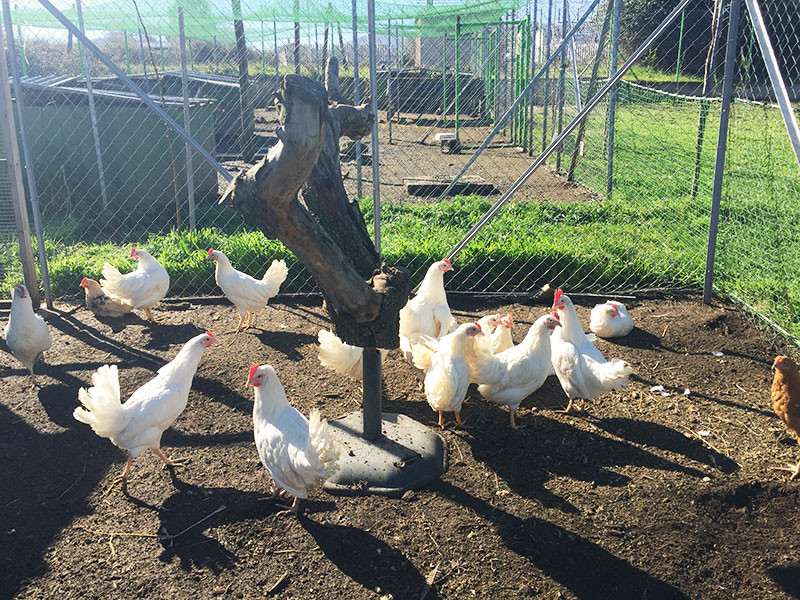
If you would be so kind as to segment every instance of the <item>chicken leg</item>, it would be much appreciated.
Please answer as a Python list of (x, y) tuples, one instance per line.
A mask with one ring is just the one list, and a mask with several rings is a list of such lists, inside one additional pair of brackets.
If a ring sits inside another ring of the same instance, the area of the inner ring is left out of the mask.
[(127, 480), (129, 476), (132, 462), (133, 458), (129, 456), (127, 460), (126, 464), (121, 474), (115, 478), (111, 485), (110, 484), (104, 493), (103, 497), (107, 496), (115, 487), (117, 483), (121, 483), (121, 488), (124, 493), (127, 487)]
[(516, 409), (510, 409), (510, 424), (511, 428), (515, 430), (520, 429), (526, 427), (523, 425), (519, 425), (517, 424), (515, 419), (516, 415)]
[(251, 326), (253, 319), (254, 312), (248, 312), (248, 317), (246, 326), (244, 328), (245, 330), (249, 328)]
[(171, 467), (179, 466), (183, 465), (190, 460), (188, 457), (184, 457), (171, 459), (167, 457), (164, 453), (157, 448), (153, 448), (153, 453), (164, 462), (166, 467), (173, 466)]
[(574, 402), (574, 399), (570, 398), (567, 406), (566, 409), (560, 410), (555, 412), (557, 412), (566, 414), (568, 413), (572, 410)]
[(155, 317), (152, 312), (149, 308), (145, 308), (144, 310), (146, 315), (149, 320), (155, 323), (158, 323), (158, 321)]
[(294, 499), (291, 508), (288, 510), (279, 511), (275, 516), (280, 516), (288, 514), (292, 514), (296, 517), (299, 517), (303, 512), (301, 508), (301, 502), (298, 497), (294, 497)]
[(774, 470), (787, 471), (791, 473), (790, 480), (797, 478), (800, 474), (800, 461), (796, 465), (790, 464), (784, 467), (772, 467)]
[(441, 429), (444, 429), (444, 418), (442, 410), (438, 411), (439, 417), (438, 424)]
[(460, 412), (458, 411), (454, 411), (454, 414), (456, 422), (459, 426), (463, 426), (465, 419), (463, 422), (460, 416)]
[(243, 316), (239, 315), (239, 321), (235, 329), (230, 330), (225, 332), (226, 334), (229, 333), (238, 333), (241, 331), (241, 327), (244, 322)]

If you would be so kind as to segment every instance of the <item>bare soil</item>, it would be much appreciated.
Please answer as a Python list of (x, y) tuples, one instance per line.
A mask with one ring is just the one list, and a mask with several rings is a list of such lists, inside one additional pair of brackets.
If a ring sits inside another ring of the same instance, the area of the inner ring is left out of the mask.
[[(92, 371), (104, 363), (119, 363), (123, 396), (131, 393), (200, 329), (220, 332), (236, 324), (232, 306), (178, 302), (162, 303), (156, 311), (163, 321), (153, 326), (133, 314), (120, 321), (99, 320), (81, 308), (61, 305), (47, 316), (54, 340), (37, 389), (31, 389), (26, 373), (8, 352), (0, 352), (0, 470), (0, 598), (57, 598), (375, 598), (800, 598), (800, 562), (798, 558), (800, 483), (771, 467), (800, 459), (798, 447), (769, 408), (770, 363), (777, 350), (735, 309), (690, 299), (628, 301), (637, 328), (624, 339), (597, 342), (606, 356), (624, 358), (635, 367), (631, 386), (590, 403), (586, 414), (561, 414), (566, 398), (554, 379), (524, 402), (518, 421), (527, 427), (512, 432), (506, 411), (473, 395), (463, 408), (467, 427), (443, 430), (451, 466), (439, 482), (401, 498), (314, 496), (306, 518), (278, 515), (283, 501), (268, 498), (270, 483), (254, 449), (247, 367), (253, 362), (274, 364), (292, 403), (305, 413), (316, 406), (330, 419), (358, 409), (358, 384), (321, 368), (316, 357), (316, 333), (328, 323), (316, 301), (280, 301), (256, 316), (255, 327), (240, 335), (225, 335), (205, 356), (196, 375), (186, 411), (163, 437), (164, 452), (191, 458), (187, 466), (168, 471), (150, 454), (135, 461), (127, 497), (117, 490), (102, 496), (124, 464), (125, 454), (72, 418), (78, 387), (88, 385)], [(385, 364), (386, 410), (404, 413), (432, 427), (437, 423), (409, 367), (394, 350)], [(517, 341), (546, 306), (454, 301), (454, 314), (463, 322), (491, 311), (514, 311)], [(582, 322), (588, 322), (588, 307), (578, 306)], [(669, 395), (649, 391), (660, 383)]]

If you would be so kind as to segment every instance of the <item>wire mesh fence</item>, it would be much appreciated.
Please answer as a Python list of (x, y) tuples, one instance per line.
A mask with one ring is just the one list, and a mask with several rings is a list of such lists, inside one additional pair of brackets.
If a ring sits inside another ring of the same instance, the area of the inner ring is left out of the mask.
[[(382, 251), (385, 261), (406, 265), (419, 280), (427, 264), (450, 251), (595, 95), (666, 17), (676, 3), (563, 0), (377, 3), (376, 63)], [(529, 293), (548, 281), (578, 292), (615, 293), (657, 288), (700, 288), (703, 279), (720, 108), (719, 87), (725, 55), (728, 1), (691, 1), (628, 73), (455, 258), (456, 271), (447, 289), (474, 292)], [(171, 295), (216, 294), (211, 263), (203, 258), (210, 245), (227, 253), (236, 267), (259, 277), (272, 258), (285, 257), (291, 268), (284, 291), (313, 292), (314, 283), (282, 245), (247, 227), (236, 211), (215, 204), (225, 184), (213, 167), (192, 151), (190, 192), (185, 143), (34, 0), (26, 0), (11, 10), (15, 50), (23, 67), (24, 109), (56, 295), (70, 294), (83, 275), (98, 275), (104, 259), (124, 266), (124, 245), (149, 244), (167, 266), (175, 264)], [(363, 2), (201, 2), (160, 4), (146, 1), (117, 0), (82, 5), (82, 23), (90, 38), (182, 125), (186, 105), (191, 135), (232, 173), (261, 158), (274, 142), (279, 118), (272, 99), (282, 74), (297, 72), (324, 81), (327, 58), (337, 58), (340, 101), (358, 103), (369, 97), (367, 10)], [(800, 291), (791, 277), (798, 222), (791, 198), (798, 197), (798, 171), (749, 20), (743, 17), (736, 64), (737, 100), (732, 109), (719, 240), (717, 285), (772, 317), (796, 336)], [(768, 29), (791, 92), (799, 81), (797, 6), (787, 0), (762, 2)], [(368, 138), (358, 144), (342, 141), (341, 156), (345, 187), (372, 229), (373, 149)], [(178, 8), (183, 10), (188, 101), (184, 101)], [(77, 6), (60, 5), (69, 20), (79, 23)], [(485, 150), (472, 157), (497, 127)]]

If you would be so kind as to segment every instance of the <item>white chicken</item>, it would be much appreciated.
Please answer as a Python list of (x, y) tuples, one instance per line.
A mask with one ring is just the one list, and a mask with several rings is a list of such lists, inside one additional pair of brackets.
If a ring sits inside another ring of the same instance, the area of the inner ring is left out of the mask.
[(413, 363), (412, 346), (417, 343), (419, 335), (426, 335), (435, 338), (439, 338), (453, 331), (459, 324), (451, 314), (444, 289), (443, 274), (454, 269), (448, 258), (434, 263), (429, 267), (417, 293), (399, 312), (399, 322), (400, 348), (406, 360)]
[(196, 336), (186, 342), (174, 359), (159, 369), (157, 375), (136, 390), (123, 405), (120, 400), (118, 369), (116, 365), (103, 365), (92, 376), (92, 387), (79, 389), (79, 399), (82, 405), (73, 411), (74, 419), (91, 426), (97, 436), (109, 438), (114, 445), (128, 451), (128, 458), (123, 472), (117, 479), (125, 490), (132, 461), (149, 448), (168, 466), (175, 466), (185, 462), (187, 458), (169, 459), (160, 449), (161, 435), (180, 415), (186, 407), (192, 381), (205, 349), (218, 341), (212, 334), (208, 332)]
[(414, 365), (425, 372), (424, 389), (427, 401), (433, 410), (438, 411), (439, 416), (438, 425), (444, 429), (444, 412), (454, 411), (456, 422), (461, 425), (460, 411), (469, 385), (470, 373), (469, 366), (464, 356), (467, 338), (483, 334), (479, 323), (467, 323), (459, 326), (455, 331), (440, 338), (433, 349), (429, 344), (415, 344), (412, 348)]
[(98, 316), (103, 317), (121, 317), (133, 310), (133, 306), (126, 302), (108, 295), (102, 289), (98, 282), (90, 278), (84, 277), (79, 286), (85, 289), (85, 294), (86, 308)]
[[(363, 348), (351, 345), (344, 342), (331, 331), (323, 329), (318, 332), (318, 358), (322, 366), (343, 375), (360, 380), (363, 378), (363, 365), (362, 360)], [(381, 364), (383, 363), (388, 353), (387, 349), (380, 349)]]
[(598, 336), (604, 338), (619, 337), (627, 335), (634, 327), (633, 321), (626, 308), (622, 303), (610, 300), (602, 304), (596, 305), (592, 310), (590, 316), (590, 330)]
[[(465, 357), (470, 369), (470, 383), (477, 383), (475, 376), (476, 372), (480, 369), (482, 363), (491, 358), (493, 354), (490, 336), (492, 331), (496, 329), (500, 324), (500, 314), (491, 314), (480, 318), (477, 322), (484, 334), (478, 336), (468, 337), (465, 347)], [(420, 343), (429, 343), (432, 349), (435, 349), (436, 343), (432, 343), (433, 339), (421, 336)]]
[(483, 363), (475, 376), (479, 384), (478, 391), (485, 399), (509, 406), (510, 424), (513, 429), (518, 429), (515, 418), (517, 410), (522, 401), (542, 386), (550, 371), (551, 355), (550, 333), (562, 324), (550, 313), (537, 319), (531, 326), (525, 338), (517, 345), (495, 355)]
[[(210, 248), (206, 257), (216, 262), (215, 277), (216, 281), (226, 296), (234, 305), (239, 315), (239, 322), (236, 328), (227, 333), (240, 331), (249, 328), (252, 323), (253, 313), (265, 308), (268, 301), (277, 294), (288, 273), (288, 268), (284, 260), (273, 260), (270, 266), (264, 274), (261, 281), (233, 268), (227, 256), (221, 252)], [(247, 323), (242, 327), (246, 315)]]
[(253, 416), (255, 441), (260, 459), (276, 484), (294, 496), (292, 511), (297, 515), (300, 508), (299, 500), (308, 498), (310, 492), (319, 487), (334, 471), (339, 452), (332, 441), (326, 419), (321, 418), (318, 409), (313, 409), (307, 419), (288, 402), (284, 390), (273, 367), (266, 365), (251, 365), (247, 382), (254, 387), (254, 399)]
[(552, 365), (563, 389), (569, 399), (568, 406), (564, 412), (570, 412), (575, 399), (587, 400), (597, 397), (611, 390), (626, 387), (632, 368), (627, 362), (617, 359), (608, 362), (587, 337), (580, 325), (574, 306), (570, 298), (560, 289), (555, 291), (554, 309), (562, 324), (551, 336), (551, 355)]
[(21, 284), (14, 287), (12, 291), (12, 301), (9, 318), (4, 330), (4, 335), (6, 342), (14, 357), (24, 365), (30, 373), (33, 387), (37, 386), (34, 371), (34, 365), (43, 357), (43, 353), (51, 347), (51, 338), (48, 326), (43, 319), (34, 313), (31, 299), (26, 287)]
[(138, 249), (134, 246), (131, 250), (130, 257), (140, 261), (137, 269), (130, 273), (123, 275), (112, 265), (108, 263), (103, 263), (101, 285), (108, 294), (130, 305), (135, 309), (143, 309), (147, 317), (152, 321), (156, 321), (150, 309), (165, 297), (170, 283), (169, 275), (162, 265), (151, 255), (143, 249)]
[(496, 354), (511, 348), (514, 344), (512, 334), (512, 329), (514, 322), (513, 316), (510, 312), (500, 318), (500, 324), (494, 331), (491, 336), (492, 353)]

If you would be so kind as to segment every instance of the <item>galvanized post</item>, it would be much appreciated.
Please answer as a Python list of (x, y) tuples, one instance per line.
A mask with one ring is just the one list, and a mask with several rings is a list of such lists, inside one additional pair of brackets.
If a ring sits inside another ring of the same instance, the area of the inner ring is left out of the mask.
[(678, 89), (680, 73), (680, 66), (682, 54), (682, 42), (684, 30), (685, 12), (684, 10), (681, 15), (681, 18), (679, 34), (679, 39), (677, 51), (676, 70), (675, 78), (676, 86), (676, 94), (678, 93)]
[(442, 75), (442, 93), (443, 97), (442, 104), (442, 123), (447, 123), (447, 101), (446, 97), (447, 89), (447, 41), (448, 35), (445, 31), (443, 42)]
[[(260, 21), (261, 45), (261, 69), (262, 75), (266, 75), (266, 71), (265, 62), (266, 64), (265, 49), (264, 23), (262, 18)], [(216, 36), (214, 36), (214, 49), (216, 52)]]
[(747, 7), (767, 69), (788, 133), (798, 164), (800, 164), (800, 129), (782, 76), (764, 22), (758, 2), (754, 0), (746, 0)]
[[(219, 55), (219, 51), (217, 45), (217, 39), (214, 35), (213, 42), (214, 44), (212, 53), (213, 53), (215, 65), (215, 73), (218, 74), (219, 72), (219, 62), (220, 64)], [(262, 70), (263, 68), (263, 37), (262, 39)], [(263, 34), (263, 21), (262, 23), (262, 36)]]
[[(574, 38), (570, 37), (570, 46), (572, 65), (574, 84), (574, 88), (576, 107), (579, 113), (581, 110), (581, 96), (579, 80), (579, 75), (577, 65), (577, 57), (575, 49)], [(565, 4), (568, 10), (569, 3), (565, 0)]]
[[(181, 75), (183, 98), (183, 109), (184, 129), (188, 135), (191, 135), (189, 104), (189, 93), (188, 86), (186, 40), (185, 36), (183, 8), (178, 7), (178, 21), (181, 68)], [(189, 143), (185, 142), (188, 204), (189, 222), (190, 230), (194, 230), (196, 226), (195, 204), (194, 193), (194, 175), (192, 149)]]
[[(108, 202), (101, 150), (92, 85), (92, 79), (89, 62), (82, 53), (81, 59), (86, 76), (87, 94), (91, 125), (93, 135), (96, 158), (99, 177), (99, 181), (102, 205), (103, 209), (108, 208)], [(80, 33), (85, 35), (84, 30), (81, 0), (76, 0), (76, 7), (78, 23)], [(141, 41), (141, 32), (140, 34), (140, 43)]]
[(275, 73), (276, 77), (279, 76), (279, 59), (278, 46), (277, 29), (276, 22), (274, 19), (273, 24), (274, 51)]
[(294, 0), (294, 16), (295, 20), (294, 25), (294, 69), (296, 74), (300, 74), (301, 59), (300, 52), (300, 23), (298, 22), (300, 9), (299, 0)]
[[(548, 63), (548, 67), (544, 76), (545, 78), (543, 108), (542, 133), (542, 152), (547, 146), (548, 113), (550, 98), (550, 72)], [(549, 59), (551, 55), (552, 27), (553, 5), (554, 0), (548, 0), (548, 20), (545, 44), (545, 56)]]
[[(6, 61), (0, 59), (0, 112), (2, 112), (2, 135), (4, 146), (17, 235), (25, 285), (28, 289), (33, 305), (38, 308), (40, 299), (30, 236), (30, 227), (25, 202), (24, 187), (22, 181), (22, 171), (13, 112), (11, 95), (8, 83), (8, 73)], [(0, 27), (0, 48), (4, 47), (3, 41), (4, 35)]]
[(712, 298), (716, 244), (717, 239), (722, 188), (724, 174), (727, 139), (734, 75), (740, 6), (740, 0), (731, 0), (725, 62), (722, 99), (715, 168), (712, 192), (712, 202), (709, 229), (709, 234), (704, 283), (703, 299), (704, 303), (709, 304)]
[[(613, 187), (613, 172), (615, 125), (617, 94), (617, 88), (615, 84), (611, 89), (609, 97), (608, 120), (608, 146), (607, 169), (607, 198), (611, 198)], [(619, 47), (619, 23), (621, 12), (621, 0), (615, 0), (614, 9), (612, 31), (611, 64), (610, 69), (612, 73), (617, 70)]]
[[(535, 77), (536, 71), (536, 47), (538, 24), (538, 0), (534, 0), (533, 5), (532, 39), (531, 43), (530, 58), (531, 67), (530, 72), (531, 80)], [(533, 154), (533, 137), (534, 125), (535, 103), (534, 99), (535, 95), (532, 90), (528, 114), (528, 133), (527, 146), (529, 155)]]
[(386, 63), (387, 65), (387, 112), (386, 116), (388, 131), (388, 142), (391, 146), (392, 142), (392, 92), (391, 69), (391, 18), (388, 21), (387, 33), (388, 45), (388, 54)]
[[(557, 113), (558, 125), (557, 123), (558, 133), (561, 133), (563, 126), (563, 115), (566, 91), (566, 72), (567, 46), (564, 46), (561, 53), (561, 61), (559, 70), (558, 106)], [(567, 0), (563, 0), (562, 7), (562, 39), (566, 39), (568, 13)], [(557, 171), (561, 171), (561, 159), (563, 146), (559, 146), (556, 156), (556, 167)]]
[[(353, 75), (354, 97), (354, 104), (358, 106), (360, 99), (359, 53), (358, 42), (357, 0), (352, 0), (352, 19), (353, 41)], [(362, 196), (362, 150), (360, 141), (356, 140), (355, 144), (356, 156), (356, 195), (359, 200)]]
[(162, 36), (158, 35), (159, 46), (160, 54), (160, 58), (161, 62), (162, 72), (165, 71), (165, 59), (163, 45), (162, 40)]
[[(53, 309), (48, 269), (44, 241), (37, 187), (34, 175), (33, 160), (28, 140), (24, 117), (24, 102), (23, 91), (20, 78), (20, 68), (14, 52), (9, 52), (9, 61), (14, 89), (19, 129), (29, 193), (37, 244), (37, 250), (46, 304), (48, 308)], [(14, 48), (14, 34), (9, 1), (3, 0), (2, 3), (5, 27), (8, 39), (8, 48)]]
[[(369, 59), (371, 110), (374, 117), (372, 136), (373, 213), (374, 225), (374, 245), (379, 257), (381, 252), (380, 221), (380, 199), (379, 154), (377, 96), (377, 65), (375, 7), (375, 0), (367, 0), (369, 36)], [(381, 364), (379, 352), (376, 348), (365, 348), (363, 352), (363, 438), (373, 441), (382, 436), (381, 407)]]
[[(19, 45), (19, 61), (21, 64), (21, 71), (23, 76), (28, 76), (27, 65), (27, 60), (25, 52), (25, 48), (22, 35), (21, 26), (19, 23), (17, 26), (17, 33)], [(48, 299), (47, 304), (48, 308), (52, 308), (52, 302)], [(13, 43), (9, 37), (9, 48), (13, 47)], [(49, 291), (46, 287), (46, 294), (49, 294)]]
[(455, 84), (454, 95), (454, 104), (455, 133), (456, 145), (459, 143), (459, 127), (460, 123), (459, 114), (460, 76), (460, 47), (461, 15), (457, 15), (456, 18), (455, 45), (455, 57), (454, 61), (455, 75), (454, 86)]

